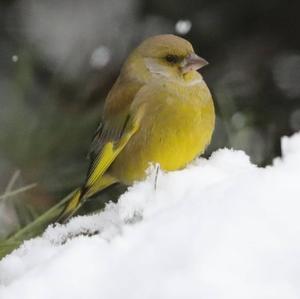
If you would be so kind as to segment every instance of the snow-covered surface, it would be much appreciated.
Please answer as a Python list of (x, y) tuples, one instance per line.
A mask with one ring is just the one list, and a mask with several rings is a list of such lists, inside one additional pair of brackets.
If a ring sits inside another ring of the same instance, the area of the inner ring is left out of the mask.
[(95, 298), (111, 299), (118, 298), (142, 299), (155, 298), (221, 299), (248, 298), (300, 298), (300, 133), (290, 138), (282, 138), (283, 157), (275, 159), (273, 165), (265, 168), (259, 168), (249, 162), (249, 158), (241, 151), (222, 149), (214, 153), (209, 160), (201, 158), (184, 170), (166, 174), (161, 171), (155, 191), (153, 170), (146, 181), (136, 184), (123, 195), (117, 204), (109, 204), (101, 214), (75, 218), (66, 226), (49, 227), (43, 236), (29, 241), (0, 262), (0, 298), (10, 299)]

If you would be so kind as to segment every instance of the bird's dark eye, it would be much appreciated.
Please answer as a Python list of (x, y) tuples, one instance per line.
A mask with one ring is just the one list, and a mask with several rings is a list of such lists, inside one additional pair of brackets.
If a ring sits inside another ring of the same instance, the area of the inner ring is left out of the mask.
[(178, 56), (169, 54), (169, 56), (168, 54), (165, 58), (167, 62), (168, 61), (170, 63), (175, 63), (179, 62), (179, 58)]

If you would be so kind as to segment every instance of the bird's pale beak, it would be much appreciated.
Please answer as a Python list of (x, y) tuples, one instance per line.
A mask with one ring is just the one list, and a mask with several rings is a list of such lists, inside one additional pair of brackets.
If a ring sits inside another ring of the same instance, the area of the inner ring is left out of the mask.
[(194, 53), (190, 53), (183, 61), (181, 67), (183, 73), (186, 73), (193, 70), (197, 70), (207, 65), (208, 63), (206, 60), (200, 57)]

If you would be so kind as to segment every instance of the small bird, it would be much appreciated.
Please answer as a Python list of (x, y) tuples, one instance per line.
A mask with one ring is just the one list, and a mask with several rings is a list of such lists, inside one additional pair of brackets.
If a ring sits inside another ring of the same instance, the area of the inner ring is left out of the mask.
[(59, 217), (59, 221), (64, 221), (73, 215), (88, 198), (111, 185), (118, 182), (128, 185), (145, 178), (147, 169), (150, 163), (159, 164), (161, 169), (168, 171), (182, 169), (195, 158), (204, 152), (210, 142), (214, 128), (215, 118), (214, 107), (211, 94), (201, 74), (196, 71), (209, 63), (206, 60), (196, 55), (191, 44), (183, 38), (170, 34), (154, 36), (146, 39), (131, 53), (121, 69), (120, 74), (106, 98), (101, 122), (94, 136), (89, 153), (90, 164), (84, 184), (76, 190)]

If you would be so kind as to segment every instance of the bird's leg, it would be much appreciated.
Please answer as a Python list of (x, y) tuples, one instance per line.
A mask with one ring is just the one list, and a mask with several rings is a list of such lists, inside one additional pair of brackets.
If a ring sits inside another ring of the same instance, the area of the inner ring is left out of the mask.
[(154, 190), (158, 189), (157, 188), (158, 177), (160, 168), (160, 166), (161, 165), (157, 164), (155, 166), (155, 170), (154, 185)]

